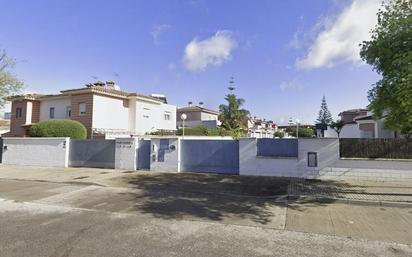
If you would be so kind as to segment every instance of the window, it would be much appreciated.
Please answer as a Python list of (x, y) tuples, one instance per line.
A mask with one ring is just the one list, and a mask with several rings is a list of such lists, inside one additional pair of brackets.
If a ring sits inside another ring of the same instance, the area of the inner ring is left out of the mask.
[(169, 112), (165, 112), (164, 115), (164, 119), (166, 120), (170, 120), (171, 118), (171, 113)]
[(21, 118), (22, 116), (22, 108), (16, 108), (16, 118)]
[(54, 107), (50, 107), (49, 112), (49, 117), (50, 119), (54, 119), (55, 117), (55, 108)]
[(85, 115), (86, 113), (86, 104), (84, 103), (79, 103), (79, 115)]
[(149, 118), (149, 115), (150, 109), (145, 107), (143, 109), (143, 118)]
[(66, 109), (66, 116), (64, 117), (69, 118), (71, 117), (71, 106), (67, 106)]

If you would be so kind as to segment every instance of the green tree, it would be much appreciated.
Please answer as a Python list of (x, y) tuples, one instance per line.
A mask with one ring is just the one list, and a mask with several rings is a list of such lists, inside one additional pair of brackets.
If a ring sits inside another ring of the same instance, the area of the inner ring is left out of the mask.
[(245, 122), (248, 118), (251, 113), (247, 110), (241, 108), (245, 101), (244, 99), (238, 98), (233, 93), (229, 93), (224, 99), (229, 103), (226, 105), (222, 103), (219, 107), (220, 114), (219, 115), (219, 119), (222, 123), (221, 127), (229, 132), (233, 138), (238, 138), (242, 136), (245, 132), (246, 126)]
[(285, 135), (286, 134), (282, 131), (277, 131), (275, 132), (274, 133), (274, 138), (283, 138)]
[(0, 51), (0, 108), (3, 107), (6, 101), (6, 98), (14, 94), (15, 94), (21, 90), (23, 86), (23, 83), (10, 71), (14, 68), (15, 64), (15, 60), (9, 57), (8, 57), (7, 53), (3, 50), (4, 51)]
[(377, 82), (369, 92), (368, 97), (370, 101), (370, 108), (373, 112), (376, 118), (385, 118), (385, 128), (400, 131), (409, 138), (412, 134), (412, 28), (412, 1), (408, 0), (392, 0), (383, 5), (383, 7), (377, 14), (378, 22), (376, 26), (372, 31), (372, 35), (371, 40), (362, 42), (360, 54), (363, 60), (372, 66), (374, 70), (382, 76), (382, 79)]
[(331, 123), (330, 127), (337, 133), (339, 139), (341, 131), (343, 128), (345, 124), (343, 120), (338, 120), (336, 121)]
[[(298, 130), (298, 137), (314, 137), (315, 133), (313, 129), (311, 128), (303, 127), (299, 127)], [(291, 136), (295, 137), (296, 135), (296, 127), (288, 127), (286, 130), (287, 133)]]
[(325, 96), (323, 96), (321, 104), (321, 108), (319, 112), (318, 117), (316, 121), (318, 123), (322, 124), (326, 124), (328, 125), (333, 121), (331, 113), (328, 108), (327, 105)]

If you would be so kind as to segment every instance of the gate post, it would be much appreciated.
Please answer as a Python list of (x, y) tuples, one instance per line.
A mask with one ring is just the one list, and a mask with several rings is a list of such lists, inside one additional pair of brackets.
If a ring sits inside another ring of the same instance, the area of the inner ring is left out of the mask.
[(137, 170), (137, 155), (138, 142), (137, 138), (116, 138), (115, 141), (115, 169)]

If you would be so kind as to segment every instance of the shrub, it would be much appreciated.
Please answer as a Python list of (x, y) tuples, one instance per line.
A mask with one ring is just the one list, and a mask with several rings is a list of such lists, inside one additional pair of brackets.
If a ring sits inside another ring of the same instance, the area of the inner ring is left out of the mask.
[(277, 138), (283, 138), (285, 135), (286, 134), (282, 131), (278, 131), (274, 132), (274, 137)]
[[(303, 127), (299, 127), (298, 134), (299, 137), (314, 137), (315, 135), (315, 133), (313, 129), (311, 128)], [(291, 136), (296, 136), (296, 127), (290, 127), (286, 130), (290, 137)]]
[(32, 137), (69, 137), (72, 139), (86, 139), (87, 135), (87, 131), (85, 127), (82, 123), (76, 121), (70, 120), (47, 120), (45, 121), (41, 121), (35, 124), (30, 128), (29, 135)]

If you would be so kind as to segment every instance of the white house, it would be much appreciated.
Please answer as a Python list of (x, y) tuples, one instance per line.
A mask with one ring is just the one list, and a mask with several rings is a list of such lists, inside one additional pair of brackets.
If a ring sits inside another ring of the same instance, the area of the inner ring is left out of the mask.
[[(339, 137), (342, 138), (393, 138), (398, 136), (396, 132), (388, 130), (384, 128), (384, 122), (385, 118), (377, 120), (373, 118), (372, 113), (366, 109), (355, 109), (351, 110), (348, 110), (338, 114), (345, 123), (340, 133)], [(336, 131), (329, 127), (324, 132), (324, 137), (338, 137)]]
[(177, 110), (177, 127), (183, 127), (183, 122), (181, 118), (181, 114), (186, 114), (185, 127), (192, 127), (205, 126), (209, 128), (214, 128), (218, 127), (221, 123), (218, 119), (219, 112), (209, 109), (204, 107), (202, 102), (199, 103), (199, 105), (194, 105), (189, 101), (188, 106), (179, 108)]
[(109, 138), (136, 135), (142, 135), (148, 132), (153, 132), (159, 130), (165, 130), (172, 131), (176, 129), (176, 106), (164, 103), (167, 101), (155, 97), (147, 96), (136, 93), (130, 93), (122, 91), (111, 80), (105, 83), (101, 82), (97, 82), (93, 84), (89, 84), (82, 88), (63, 90), (61, 94), (53, 95), (42, 95), (34, 94), (10, 97), (12, 103), (11, 128), (7, 136), (27, 136), (27, 129), (33, 124), (40, 121), (52, 119), (69, 119), (78, 121), (84, 124), (87, 130), (88, 138)]

